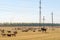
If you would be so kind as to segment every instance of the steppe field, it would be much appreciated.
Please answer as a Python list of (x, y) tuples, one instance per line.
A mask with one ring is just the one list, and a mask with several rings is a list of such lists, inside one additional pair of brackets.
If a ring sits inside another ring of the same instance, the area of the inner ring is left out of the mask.
[[(52, 27), (47, 27), (47, 32), (46, 33), (44, 32), (38, 32), (36, 29), (36, 32), (30, 31), (26, 32), (22, 32), (21, 29), (19, 30), (14, 28), (21, 28), (23, 27), (12, 27), (8, 26), (10, 27), (0, 27), (0, 30), (3, 30), (4, 28), (6, 34), (8, 30), (12, 31), (16, 30), (17, 32), (16, 36), (10, 36), (12, 37), (8, 36), (2, 36), (0, 31), (0, 40), (60, 40), (60, 28), (58, 27), (59, 28), (55, 27), (54, 26), (54, 30), (52, 30)], [(24, 28), (25, 28), (25, 27), (24, 26)]]

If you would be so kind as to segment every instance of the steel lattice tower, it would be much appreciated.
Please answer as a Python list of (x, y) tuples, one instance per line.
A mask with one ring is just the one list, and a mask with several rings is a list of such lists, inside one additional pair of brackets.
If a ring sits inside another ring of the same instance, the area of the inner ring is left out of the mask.
[(53, 12), (51, 13), (52, 19), (52, 30), (54, 30), (53, 23)]
[(39, 2), (39, 23), (41, 23), (41, 0)]

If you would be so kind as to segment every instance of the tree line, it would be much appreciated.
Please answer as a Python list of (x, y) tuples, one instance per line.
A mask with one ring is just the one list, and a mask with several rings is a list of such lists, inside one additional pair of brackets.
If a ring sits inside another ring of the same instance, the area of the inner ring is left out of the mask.
[(50, 23), (43, 23), (45, 24), (41, 23), (0, 23), (0, 26), (60, 26), (60, 24), (56, 23), (52, 23), (54, 24)]

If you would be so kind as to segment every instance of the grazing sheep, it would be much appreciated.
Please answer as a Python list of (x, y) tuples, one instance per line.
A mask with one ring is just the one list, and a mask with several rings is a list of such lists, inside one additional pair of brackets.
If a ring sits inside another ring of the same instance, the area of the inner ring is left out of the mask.
[(34, 28), (29, 28), (27, 29), (32, 31), (33, 29)]
[(15, 34), (17, 34), (17, 31), (12, 32)]
[(2, 32), (3, 34), (5, 30), (4, 29), (0, 31)]
[(19, 30), (21, 30), (21, 28), (16, 28)]
[(16, 36), (17, 32), (18, 31), (13, 31), (13, 34), (10, 35), (15, 36)]
[(35, 32), (35, 30), (32, 31)]
[(28, 30), (22, 30), (22, 32), (28, 32)]
[(41, 32), (40, 28), (38, 31)]
[(36, 28), (33, 28), (33, 32), (36, 32)]
[(5, 36), (7, 35), (3, 33), (0, 35)]
[(11, 31), (6, 31), (9, 33), (11, 33)]
[(1, 30), (1, 34), (2, 36), (6, 36), (7, 35), (3, 32), (6, 30), (3, 30), (5, 29)]
[(7, 34), (8, 37), (11, 37), (11, 34)]
[(16, 36), (16, 34), (11, 34), (12, 36)]

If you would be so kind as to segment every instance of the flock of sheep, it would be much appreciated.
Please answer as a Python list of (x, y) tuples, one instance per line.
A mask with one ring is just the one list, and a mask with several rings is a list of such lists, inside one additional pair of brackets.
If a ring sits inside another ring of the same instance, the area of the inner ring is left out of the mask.
[(11, 37), (12, 36), (16, 36), (17, 32), (18, 31), (14, 31), (6, 30), (2, 29), (4, 30), (0, 30), (2, 36), (6, 36)]
[[(31, 31), (36, 32), (37, 28), (23, 28), (17, 27), (19, 28), (14, 28), (14, 30), (8, 30), (0, 29), (1, 35), (4, 36), (12, 37), (13, 36), (17, 36), (15, 35), (19, 32), (16, 30), (21, 30), (21, 32), (26, 32)], [(41, 32), (46, 32), (48, 30), (45, 28), (40, 28), (39, 27), (38, 32), (43, 31)]]

